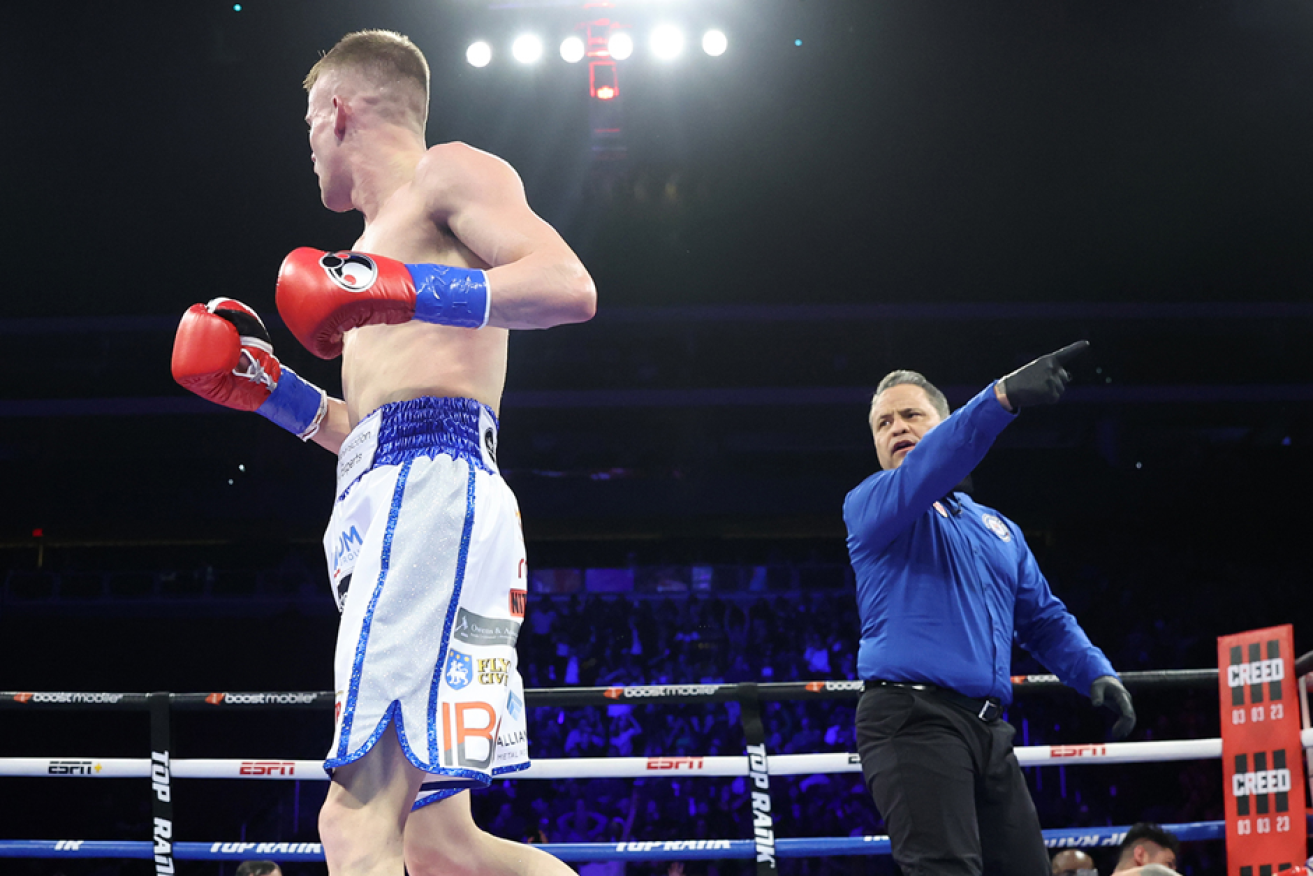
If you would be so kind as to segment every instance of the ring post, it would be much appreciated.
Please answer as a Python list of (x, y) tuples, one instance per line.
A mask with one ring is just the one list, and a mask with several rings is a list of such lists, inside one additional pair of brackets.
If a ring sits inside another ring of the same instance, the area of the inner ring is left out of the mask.
[(745, 748), (748, 759), (749, 777), (751, 781), (750, 800), (755, 847), (757, 876), (775, 876), (777, 871), (774, 827), (769, 782), (769, 774), (760, 696), (755, 683), (742, 683), (737, 686), (736, 697), (740, 704), (740, 717), (745, 736)]
[(173, 809), (171, 795), (171, 756), (170, 694), (166, 692), (157, 692), (146, 695), (150, 722), (151, 755), (152, 803), (153, 828), (152, 833), (156, 876), (172, 876), (175, 872), (173, 842)]

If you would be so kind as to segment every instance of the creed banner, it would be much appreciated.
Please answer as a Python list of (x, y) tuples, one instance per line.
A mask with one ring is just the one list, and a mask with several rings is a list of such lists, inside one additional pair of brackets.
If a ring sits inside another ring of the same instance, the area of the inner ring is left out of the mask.
[(1305, 786), (1301, 760), (1300, 715), (1296, 688), (1292, 626), (1288, 624), (1218, 638), (1219, 686), (1226, 807), (1226, 833), (1229, 876), (1270, 876), (1305, 862), (1307, 853)]

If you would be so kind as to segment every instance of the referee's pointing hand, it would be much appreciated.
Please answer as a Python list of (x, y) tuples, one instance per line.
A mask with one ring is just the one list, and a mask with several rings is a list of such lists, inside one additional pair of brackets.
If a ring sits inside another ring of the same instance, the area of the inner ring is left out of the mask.
[(1090, 346), (1088, 341), (1081, 340), (1053, 353), (1041, 357), (1006, 376), (998, 384), (999, 399), (1009, 410), (1016, 411), (1029, 406), (1054, 403), (1058, 401), (1071, 378), (1066, 366), (1085, 353)]

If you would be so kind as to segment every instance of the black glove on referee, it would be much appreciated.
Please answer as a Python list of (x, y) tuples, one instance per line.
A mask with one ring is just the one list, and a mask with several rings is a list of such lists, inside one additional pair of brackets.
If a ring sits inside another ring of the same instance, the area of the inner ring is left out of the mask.
[(1084, 353), (1089, 347), (1089, 341), (1081, 340), (1060, 350), (1037, 359), (1006, 376), (999, 383), (1007, 407), (1013, 411), (1039, 404), (1051, 404), (1058, 401), (1071, 377), (1064, 367)]
[(1135, 726), (1136, 716), (1131, 696), (1127, 690), (1115, 676), (1105, 675), (1094, 680), (1090, 692), (1091, 703), (1096, 707), (1106, 706), (1119, 716), (1110, 733), (1112, 740), (1120, 740), (1125, 738)]

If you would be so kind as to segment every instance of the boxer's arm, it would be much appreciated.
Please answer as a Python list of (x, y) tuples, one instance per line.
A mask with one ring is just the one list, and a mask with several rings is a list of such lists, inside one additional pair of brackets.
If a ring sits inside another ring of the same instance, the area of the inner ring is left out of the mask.
[(455, 143), (432, 147), (417, 169), (416, 182), (425, 194), (434, 223), (447, 226), (464, 245), (490, 266), (486, 273), (490, 298), (487, 325), (510, 329), (533, 329), (591, 320), (596, 308), (596, 293), (593, 281), (576, 255), (555, 230), (529, 208), (521, 180), (509, 164), (496, 157), (464, 145)]
[(325, 415), (317, 431), (309, 440), (337, 455), (343, 442), (351, 430), (346, 403), (339, 399), (328, 397)]

